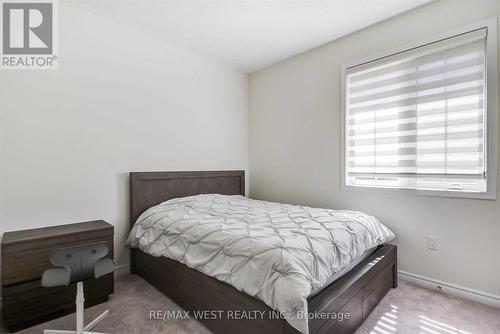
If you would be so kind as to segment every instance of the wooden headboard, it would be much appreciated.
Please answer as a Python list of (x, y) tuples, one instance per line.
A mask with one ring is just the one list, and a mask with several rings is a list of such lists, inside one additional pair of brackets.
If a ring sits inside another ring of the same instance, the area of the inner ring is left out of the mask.
[[(153, 206), (170, 199), (208, 193), (214, 193), (226, 195), (245, 195), (245, 172), (240, 170), (238, 171), (214, 171), (174, 172), (130, 172), (130, 229), (132, 228), (137, 219), (144, 211)], [(134, 249), (130, 249), (131, 273), (135, 272)]]
[(245, 195), (245, 171), (203, 171), (183, 172), (130, 172), (130, 228), (132, 228), (136, 220), (144, 211), (153, 206), (170, 199), (208, 193), (214, 193), (226, 195)]

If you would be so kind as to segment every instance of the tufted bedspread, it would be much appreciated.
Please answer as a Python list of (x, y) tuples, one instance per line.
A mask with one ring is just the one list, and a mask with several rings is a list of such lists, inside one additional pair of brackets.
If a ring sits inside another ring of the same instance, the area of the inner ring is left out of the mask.
[(315, 290), (325, 285), (331, 276), (349, 266), (351, 262), (363, 255), (368, 250), (394, 238), (393, 233), (373, 217), (359, 212), (321, 209), (254, 200), (241, 196), (230, 196), (207, 194), (169, 200), (145, 211), (138, 219), (129, 236), (129, 245), (154, 256), (164, 256), (178, 261), (205, 274), (216, 278), (231, 285), (237, 289), (261, 300), (273, 309), (279, 311), (292, 326), (303, 333), (308, 333), (307, 308), (307, 297)]

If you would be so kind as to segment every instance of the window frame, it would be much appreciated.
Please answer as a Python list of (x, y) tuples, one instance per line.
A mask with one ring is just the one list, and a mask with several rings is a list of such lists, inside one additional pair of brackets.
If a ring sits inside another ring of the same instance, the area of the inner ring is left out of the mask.
[[(497, 140), (497, 120), (498, 76), (497, 71), (498, 67), (497, 44), (497, 17), (489, 19), (435, 36), (372, 56), (342, 65), (341, 72), (341, 166), (341, 191), (347, 191), (384, 192), (400, 194), (407, 194), (444, 197), (496, 200), (497, 176), (497, 153), (499, 144)], [(389, 188), (346, 185), (346, 176), (347, 162), (346, 155), (347, 148), (346, 131), (348, 118), (346, 114), (346, 69), (384, 58), (445, 39), (482, 28), (487, 29), (485, 62), (486, 61), (486, 129), (486, 170), (487, 192), (472, 192), (441, 190), (431, 190), (400, 188)]]

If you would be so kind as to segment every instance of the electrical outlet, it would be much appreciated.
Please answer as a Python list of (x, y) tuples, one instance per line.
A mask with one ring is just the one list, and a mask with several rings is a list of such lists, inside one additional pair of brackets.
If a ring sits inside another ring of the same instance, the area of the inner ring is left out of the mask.
[(428, 239), (428, 249), (431, 250), (437, 251), (439, 250), (438, 243), (438, 238), (435, 236), (429, 236)]

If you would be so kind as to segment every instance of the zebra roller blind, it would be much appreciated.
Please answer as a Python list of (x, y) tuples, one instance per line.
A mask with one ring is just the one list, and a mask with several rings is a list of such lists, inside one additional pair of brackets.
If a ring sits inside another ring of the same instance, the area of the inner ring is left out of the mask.
[(345, 76), (345, 144), (345, 174), (346, 185), (354, 186), (477, 192), (486, 192), (486, 63), (485, 59), (486, 37), (486, 28), (483, 28), (346, 69)]

